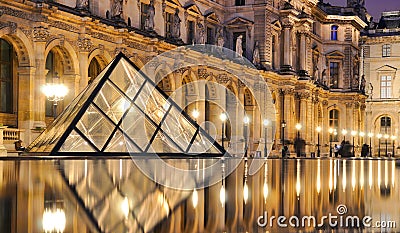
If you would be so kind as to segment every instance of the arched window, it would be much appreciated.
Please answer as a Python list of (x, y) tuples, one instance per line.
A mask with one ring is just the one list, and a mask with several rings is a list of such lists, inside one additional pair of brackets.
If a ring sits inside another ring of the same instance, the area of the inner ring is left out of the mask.
[(90, 63), (89, 65), (88, 72), (88, 84), (89, 84), (99, 75), (101, 71), (101, 67), (97, 59), (95, 58), (93, 58)]
[(332, 25), (331, 28), (331, 40), (338, 40), (338, 26), (336, 25)]
[(12, 45), (5, 40), (4, 39), (0, 39), (0, 77), (0, 93), (1, 97), (0, 104), (0, 112), (7, 113), (13, 113), (13, 49)]
[[(336, 109), (334, 109), (329, 111), (329, 127), (337, 131), (339, 126), (339, 111)], [(331, 141), (338, 141), (338, 137), (337, 134), (335, 135), (332, 134), (331, 137)]]
[(391, 118), (387, 116), (385, 116), (380, 118), (380, 133), (385, 134), (391, 134)]

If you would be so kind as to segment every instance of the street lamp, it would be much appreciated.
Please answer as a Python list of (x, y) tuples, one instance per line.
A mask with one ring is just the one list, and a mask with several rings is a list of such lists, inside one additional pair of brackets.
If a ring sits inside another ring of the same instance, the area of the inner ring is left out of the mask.
[(300, 155), (300, 131), (302, 127), (303, 126), (299, 123), (298, 122), (295, 126), (295, 127), (297, 131), (296, 149), (297, 157), (300, 157), (301, 153)]
[(353, 155), (355, 158), (355, 144), (354, 146), (355, 140), (355, 136), (357, 135), (357, 131), (353, 131), (355, 130), (351, 131), (352, 139), (352, 145), (353, 143), (352, 150)]
[(248, 125), (250, 121), (249, 117), (247, 116), (246, 115), (243, 119), (244, 127), (244, 132), (245, 148), (245, 157), (247, 157), (248, 151)]
[(57, 116), (57, 106), (59, 101), (62, 101), (67, 94), (68, 93), (68, 89), (64, 84), (60, 83), (59, 82), (59, 77), (57, 74), (53, 79), (53, 83), (48, 83), (42, 86), (41, 89), (42, 93), (46, 96), (49, 101), (53, 102), (53, 112), (54, 120)]
[(225, 113), (221, 113), (220, 115), (220, 119), (222, 122), (222, 132), (221, 136), (222, 134), (221, 141), (223, 150), (224, 148), (224, 134), (225, 126), (225, 122), (227, 119), (227, 115)]
[(317, 135), (317, 157), (320, 157), (320, 133), (322, 129), (320, 126), (317, 126), (316, 130), (318, 134)]
[(380, 149), (381, 143), (382, 134), (378, 134), (377, 136), (378, 140), (378, 157), (380, 157), (381, 151)]
[(345, 129), (342, 130), (343, 137), (343, 141), (345, 141), (346, 133), (347, 135), (347, 130)]
[(389, 135), (387, 134), (384, 135), (385, 141), (385, 151), (386, 155), (384, 156), (388, 156), (388, 141)]
[(392, 142), (392, 148), (393, 146), (392, 151), (392, 157), (395, 157), (395, 141), (397, 137), (393, 135), (391, 136)]
[(200, 114), (200, 112), (196, 109), (195, 108), (192, 112), (192, 115), (196, 123), (197, 123), (197, 120)]
[(334, 132), (333, 128), (329, 128), (328, 133), (329, 131), (330, 136), (329, 141), (329, 149), (330, 147), (329, 153), (329, 157), (332, 157), (332, 142), (333, 138), (332, 133)]
[(282, 139), (282, 157), (283, 159), (286, 155), (285, 144), (285, 132), (286, 122), (283, 120), (281, 124), (282, 134), (281, 141)]
[(372, 158), (372, 137), (375, 135), (371, 132), (368, 133), (369, 141), (369, 153)]
[(267, 157), (267, 128), (269, 124), (270, 123), (268, 119), (266, 119), (263, 121), (264, 129), (264, 143), (265, 141), (264, 146), (264, 157)]

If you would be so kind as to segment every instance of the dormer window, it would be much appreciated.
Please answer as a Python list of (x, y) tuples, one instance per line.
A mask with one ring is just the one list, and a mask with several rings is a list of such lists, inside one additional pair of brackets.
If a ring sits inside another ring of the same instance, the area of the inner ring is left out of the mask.
[(331, 40), (338, 40), (338, 26), (336, 25), (332, 25), (331, 28)]

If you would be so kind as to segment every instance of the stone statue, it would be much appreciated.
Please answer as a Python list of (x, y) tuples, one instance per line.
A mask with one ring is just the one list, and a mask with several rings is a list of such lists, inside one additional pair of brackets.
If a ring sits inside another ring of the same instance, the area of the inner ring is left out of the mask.
[(89, 1), (87, 0), (77, 0), (76, 4), (76, 8), (79, 9), (83, 9), (87, 10), (89, 6)]
[(373, 89), (373, 86), (371, 82), (369, 84), (369, 96), (370, 94), (372, 98), (372, 96), (374, 87)]
[(359, 5), (363, 7), (365, 6), (365, 0), (359, 0)]
[(240, 35), (239, 35), (236, 40), (236, 52), (237, 56), (240, 56), (238, 57), (242, 56), (243, 52), (242, 43), (242, 37), (244, 36)]
[(181, 20), (179, 16), (179, 9), (176, 9), (173, 19), (172, 36), (174, 38), (179, 38), (180, 36), (180, 28)]
[(155, 13), (154, 0), (150, 0), (150, 3), (147, 12), (147, 16), (145, 28), (147, 30), (153, 30), (154, 28), (154, 19)]
[(259, 66), (260, 64), (260, 58), (259, 47), (259, 43), (260, 42), (256, 41), (254, 46), (253, 53), (253, 63), (255, 66)]
[(222, 28), (219, 28), (217, 31), (216, 39), (217, 43), (217, 46), (222, 48), (223, 47), (225, 42), (224, 40)]
[(198, 32), (197, 43), (199, 44), (203, 44), (204, 46), (205, 42), (205, 31), (204, 26), (200, 23), (199, 22), (197, 26), (198, 28)]
[(327, 72), (325, 68), (322, 73), (322, 77), (321, 84), (325, 85), (326, 87), (327, 83), (327, 76), (326, 72)]
[(112, 12), (111, 18), (121, 18), (123, 10), (122, 6), (123, 4), (123, 0), (113, 0), (112, 5), (112, 9), (111, 14)]
[(365, 88), (366, 84), (365, 75), (362, 75), (360, 83), (360, 90), (362, 94), (365, 94)]
[(319, 75), (318, 71), (319, 71), (318, 67), (319, 59), (319, 54), (317, 53), (316, 52), (313, 56), (312, 63), (313, 61), (313, 77), (316, 81), (320, 81), (319, 79)]

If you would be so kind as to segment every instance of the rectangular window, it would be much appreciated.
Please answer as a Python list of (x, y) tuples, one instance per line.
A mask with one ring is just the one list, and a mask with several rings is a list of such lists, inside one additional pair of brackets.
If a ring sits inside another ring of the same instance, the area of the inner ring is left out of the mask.
[(392, 77), (390, 76), (381, 76), (381, 82), (380, 97), (383, 98), (391, 98), (392, 96)]
[(382, 46), (382, 56), (385, 57), (390, 57), (391, 55), (391, 46), (390, 44), (386, 44)]
[(337, 130), (339, 126), (339, 111), (336, 109), (334, 109), (329, 111), (329, 127), (334, 130), (331, 134), (330, 132), (330, 140), (333, 141), (338, 141), (338, 137), (336, 129)]
[(330, 88), (338, 88), (339, 86), (339, 63), (337, 62), (330, 62)]
[(195, 39), (195, 25), (194, 21), (188, 21), (188, 34), (187, 43), (189, 44), (193, 44)]
[(214, 42), (214, 36), (215, 38), (214, 33), (214, 32), (213, 28), (209, 27), (207, 27), (207, 44), (212, 44), (213, 46)]
[(140, 27), (143, 31), (145, 29), (146, 21), (146, 20), (148, 16), (147, 14), (148, 10), (148, 6), (150, 5), (143, 3), (141, 3), (141, 12), (140, 17), (141, 15), (140, 20)]
[(168, 13), (165, 13), (165, 32), (166, 32), (165, 34), (167, 38), (170, 38), (172, 35), (172, 27), (173, 19), (173, 15), (174, 14), (166, 12)]
[(337, 25), (333, 25), (332, 27), (331, 25), (331, 40), (338, 40), (338, 27)]
[(235, 6), (244, 6), (245, 4), (245, 0), (235, 0)]

